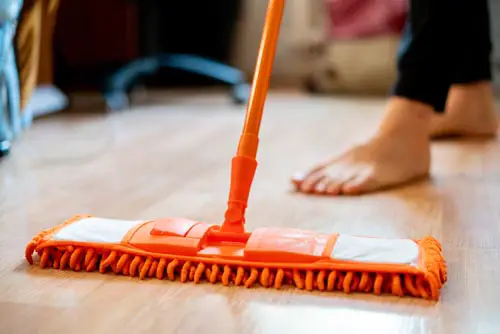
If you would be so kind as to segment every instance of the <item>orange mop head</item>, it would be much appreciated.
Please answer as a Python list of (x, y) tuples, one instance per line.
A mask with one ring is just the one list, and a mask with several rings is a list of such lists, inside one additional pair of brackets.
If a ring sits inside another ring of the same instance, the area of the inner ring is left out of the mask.
[(311, 231), (282, 228), (260, 228), (250, 232), (245, 232), (245, 212), (257, 164), (256, 159), (259, 129), (284, 7), (284, 0), (270, 0), (255, 75), (243, 130), (236, 155), (232, 160), (229, 199), (224, 221), (220, 226), (182, 218), (169, 218), (146, 221), (126, 221), (85, 216), (76, 216), (58, 226), (43, 231), (34, 237), (26, 247), (26, 259), (30, 264), (34, 264), (33, 253), (38, 253), (40, 268), (70, 269), (137, 276), (141, 279), (151, 278), (198, 282), (205, 281), (230, 285), (250, 287), (255, 284), (278, 288), (288, 285), (307, 290), (358, 292), (407, 296), (438, 300), (442, 286), (446, 281), (446, 267), (440, 244), (431, 236), (421, 240), (403, 239), (386, 239), (338, 234), (322, 234)]

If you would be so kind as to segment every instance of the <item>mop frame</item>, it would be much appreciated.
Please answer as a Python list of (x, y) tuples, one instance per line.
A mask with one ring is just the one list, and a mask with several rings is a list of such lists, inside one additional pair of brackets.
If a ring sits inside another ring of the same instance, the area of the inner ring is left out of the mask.
[[(423, 299), (438, 300), (442, 286), (447, 281), (446, 266), (438, 241), (430, 236), (420, 240), (405, 240), (416, 244), (418, 254), (412, 263), (383, 263), (335, 259), (336, 244), (343, 235), (337, 233), (323, 234), (297, 229), (260, 228), (251, 233), (242, 234), (242, 244), (232, 244), (222, 243), (217, 234), (221, 226), (179, 218), (171, 218), (133, 223), (118, 243), (81, 241), (76, 238), (66, 239), (56, 238), (59, 233), (73, 224), (96, 218), (89, 215), (78, 215), (55, 227), (43, 231), (34, 237), (26, 248), (26, 258), (30, 265), (34, 263), (32, 254), (36, 252), (40, 258), (39, 264), (41, 268), (67, 269), (90, 272), (111, 273), (144, 279), (149, 278), (199, 282), (204, 281), (229, 285), (251, 287), (255, 284), (279, 289), (286, 285), (309, 291), (313, 290), (373, 293), (379, 295), (386, 293), (402, 297), (406, 295)], [(119, 224), (118, 220), (102, 220)], [(378, 240), (376, 238), (356, 237), (362, 239)], [(389, 242), (399, 239), (382, 239)], [(397, 248), (388, 250), (397, 252)]]

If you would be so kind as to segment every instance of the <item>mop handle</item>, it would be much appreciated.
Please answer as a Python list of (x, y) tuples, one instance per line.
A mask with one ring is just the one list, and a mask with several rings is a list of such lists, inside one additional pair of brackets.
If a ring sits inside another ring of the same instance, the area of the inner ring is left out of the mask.
[(258, 138), (263, 111), (272, 71), (283, 13), (285, 4), (285, 0), (270, 0), (269, 2), (262, 35), (253, 80), (249, 101), (247, 107), (243, 129), (238, 148), (238, 155), (256, 158), (258, 142)]
[(253, 179), (257, 165), (256, 157), (259, 139), (259, 134), (261, 119), (269, 85), (276, 48), (285, 4), (285, 0), (269, 0), (254, 76), (243, 129), (239, 142), (236, 156), (232, 159), (231, 178), (228, 205), (224, 217), (224, 222), (221, 227), (221, 231), (226, 241), (238, 240), (245, 231), (245, 212)]

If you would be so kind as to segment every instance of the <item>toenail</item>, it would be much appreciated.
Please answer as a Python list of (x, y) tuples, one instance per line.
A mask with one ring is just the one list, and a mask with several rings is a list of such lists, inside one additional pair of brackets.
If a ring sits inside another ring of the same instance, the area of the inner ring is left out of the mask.
[(294, 180), (299, 181), (303, 181), (305, 177), (306, 176), (302, 173), (295, 173), (292, 177)]

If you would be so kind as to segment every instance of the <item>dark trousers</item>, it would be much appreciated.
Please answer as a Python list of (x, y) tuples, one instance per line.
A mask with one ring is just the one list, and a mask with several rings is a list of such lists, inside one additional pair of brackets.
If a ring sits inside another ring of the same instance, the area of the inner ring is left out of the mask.
[(444, 111), (449, 88), (453, 84), (469, 83), (492, 80), (491, 62), (492, 44), (491, 39), (488, 0), (410, 0), (410, 6), (408, 19), (400, 49), (398, 63), (398, 78), (394, 88), (393, 95), (415, 100), (432, 106), (437, 113)]

